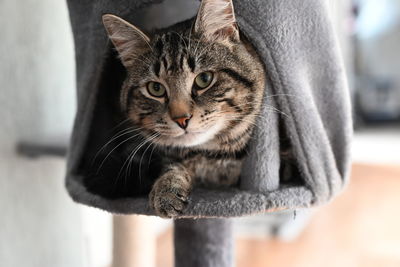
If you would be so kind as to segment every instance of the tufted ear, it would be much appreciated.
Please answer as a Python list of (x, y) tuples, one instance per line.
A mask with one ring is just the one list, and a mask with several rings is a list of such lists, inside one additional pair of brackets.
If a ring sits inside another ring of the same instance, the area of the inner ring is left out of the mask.
[(122, 62), (125, 67), (132, 66), (133, 62), (137, 58), (142, 54), (150, 49), (149, 42), (150, 41), (149, 37), (137, 28), (126, 21), (114, 15), (106, 14), (102, 16), (103, 23), (110, 39), (119, 53)]
[(209, 40), (214, 41), (239, 40), (239, 33), (238, 28), (236, 22), (232, 0), (202, 0), (197, 16), (195, 24), (195, 32), (199, 33)]

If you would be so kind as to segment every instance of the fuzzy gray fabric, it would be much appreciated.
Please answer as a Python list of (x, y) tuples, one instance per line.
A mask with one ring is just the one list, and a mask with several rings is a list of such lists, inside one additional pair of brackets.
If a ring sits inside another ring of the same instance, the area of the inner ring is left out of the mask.
[(208, 219), (177, 219), (174, 223), (175, 267), (227, 267), (234, 266), (233, 248), (234, 244), (234, 239), (231, 233), (232, 231), (232, 219), (206, 218)]
[[(327, 10), (327, 1), (317, 0), (235, 0), (234, 5), (239, 27), (254, 45), (265, 64), (268, 76), (263, 110), (244, 167), (239, 188), (223, 190), (213, 190), (197, 189), (192, 192), (189, 204), (181, 217), (224, 217), (241, 216), (276, 209), (292, 209), (323, 204), (329, 201), (342, 190), (347, 181), (349, 170), (349, 144), (352, 132), (349, 95), (342, 63)], [(66, 186), (72, 198), (78, 202), (116, 213), (154, 214), (147, 205), (147, 196), (109, 200), (87, 191), (83, 185), (85, 162), (89, 161), (87, 152), (96, 144), (105, 142), (95, 134), (91, 134), (90, 129), (95, 129), (98, 135), (112, 128), (107, 117), (112, 111), (104, 97), (105, 82), (104, 76), (111, 75), (107, 70), (109, 48), (106, 34), (101, 23), (101, 14), (106, 13), (116, 14), (141, 27), (147, 28), (143, 20), (150, 4), (157, 4), (163, 1), (151, 0), (86, 1), (78, 0), (68, 0), (75, 41), (77, 68), (78, 108), (69, 154)], [(286, 184), (279, 178), (279, 123), (283, 123), (293, 144), (301, 175), (296, 184)], [(270, 106), (277, 108), (282, 112), (275, 112)]]

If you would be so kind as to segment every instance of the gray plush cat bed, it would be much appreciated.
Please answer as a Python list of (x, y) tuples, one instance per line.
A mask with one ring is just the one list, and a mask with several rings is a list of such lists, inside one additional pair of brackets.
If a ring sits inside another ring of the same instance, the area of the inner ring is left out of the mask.
[[(253, 43), (265, 64), (268, 77), (263, 110), (244, 166), (240, 184), (237, 188), (218, 190), (196, 189), (192, 194), (187, 208), (181, 216), (186, 217), (226, 217), (247, 215), (272, 210), (308, 207), (325, 203), (340, 191), (346, 183), (349, 163), (349, 144), (351, 133), (351, 116), (349, 104), (349, 93), (346, 85), (342, 63), (338, 56), (338, 48), (327, 13), (327, 3), (318, 0), (296, 1), (234, 1), (235, 11), (240, 29)], [(69, 154), (68, 173), (66, 183), (68, 191), (75, 201), (115, 213), (132, 214), (154, 214), (149, 208), (145, 190), (136, 194), (124, 194), (107, 197), (93, 189), (88, 190), (85, 179), (93, 159), (100, 148), (110, 140), (112, 131), (122, 119), (115, 115), (119, 111), (116, 106), (119, 88), (123, 78), (123, 69), (111, 48), (101, 22), (101, 14), (106, 13), (116, 14), (145, 29), (152, 27), (146, 18), (161, 1), (137, 1), (125, 0), (96, 3), (69, 0), (69, 5), (76, 46), (78, 93), (78, 109)], [(286, 130), (294, 149), (300, 175), (288, 181), (280, 181), (279, 133), (282, 129)], [(158, 24), (169, 15), (159, 12)], [(137, 171), (130, 179), (139, 179)], [(143, 150), (138, 152), (138, 159), (145, 160), (141, 158)], [(94, 175), (91, 181), (101, 180)], [(150, 171), (155, 168), (150, 161)], [(133, 169), (139, 167), (137, 162)]]

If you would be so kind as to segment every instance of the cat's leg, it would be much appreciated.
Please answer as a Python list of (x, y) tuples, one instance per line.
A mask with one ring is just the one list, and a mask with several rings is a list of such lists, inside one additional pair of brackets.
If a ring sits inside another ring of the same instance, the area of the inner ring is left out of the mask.
[(150, 207), (154, 209), (157, 215), (164, 217), (173, 217), (178, 215), (185, 207), (187, 203), (188, 197), (193, 185), (193, 178), (191, 173), (181, 164), (172, 164), (167, 169), (158, 179), (153, 186), (149, 196), (149, 201)]

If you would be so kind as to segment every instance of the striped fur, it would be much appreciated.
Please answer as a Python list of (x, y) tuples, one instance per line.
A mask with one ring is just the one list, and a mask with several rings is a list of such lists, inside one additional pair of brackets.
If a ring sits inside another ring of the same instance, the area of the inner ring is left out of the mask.
[[(197, 18), (154, 32), (149, 38), (132, 25), (130, 37), (135, 40), (127, 40), (122, 45), (118, 42), (127, 34), (126, 27), (128, 23), (107, 14), (103, 20), (111, 39), (116, 47), (127, 70), (128, 75), (121, 92), (121, 105), (134, 125), (141, 128), (144, 137), (158, 136), (151, 141), (165, 152), (165, 172), (154, 184), (150, 199), (150, 204), (160, 216), (173, 217), (182, 210), (191, 190), (196, 183), (214, 186), (228, 186), (237, 183), (245, 150), (251, 136), (256, 118), (259, 113), (265, 82), (265, 71), (256, 53), (251, 46), (242, 36), (239, 40), (239, 34), (234, 17), (232, 3), (228, 0), (203, 0)], [(196, 90), (194, 80), (197, 75), (210, 70), (215, 76), (210, 86), (203, 90)], [(146, 86), (151, 80), (160, 83), (166, 88), (167, 93), (165, 97), (157, 98), (147, 92)], [(187, 129), (180, 128), (172, 119), (178, 114), (191, 114)], [(122, 32), (118, 27), (124, 27)]]

